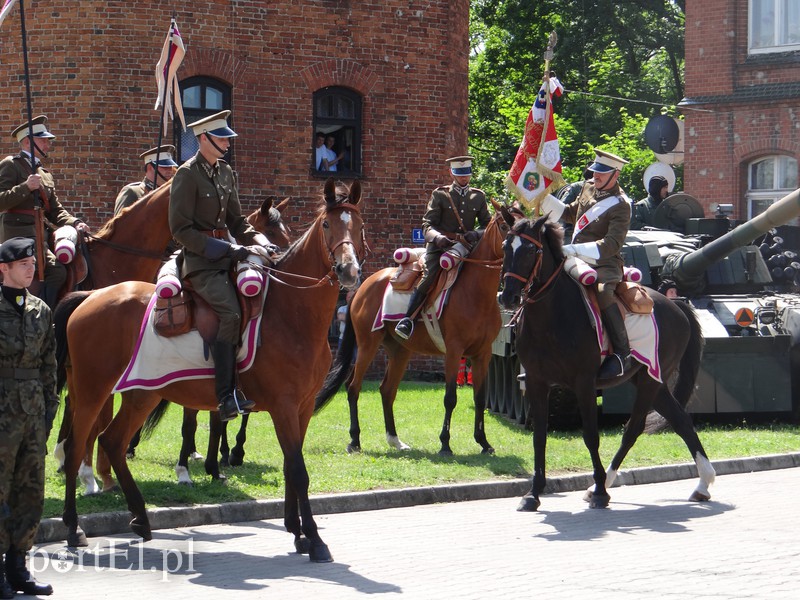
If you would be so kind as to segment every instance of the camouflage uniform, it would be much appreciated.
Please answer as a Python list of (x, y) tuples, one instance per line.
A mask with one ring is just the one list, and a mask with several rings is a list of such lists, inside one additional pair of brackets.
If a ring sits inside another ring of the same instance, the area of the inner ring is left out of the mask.
[(25, 295), (23, 316), (19, 314), (4, 295), (0, 294), (0, 329), (4, 333), (0, 337), (0, 551), (5, 554), (11, 546), (20, 551), (28, 551), (32, 546), (42, 514), (44, 497), (44, 473), (47, 433), (57, 410), (55, 341), (51, 310), (42, 300), (30, 294)]
[[(34, 239), (36, 235), (34, 211), (35, 204), (40, 196), (38, 191), (28, 189), (26, 181), (31, 172), (30, 167), (30, 156), (26, 153), (22, 152), (15, 156), (9, 156), (0, 161), (0, 212), (2, 216), (0, 223), (0, 242), (19, 236)], [(56, 227), (67, 225), (74, 226), (81, 221), (69, 214), (60, 202), (56, 193), (52, 174), (40, 166), (35, 173), (41, 176), (41, 183), (46, 193), (49, 207), (45, 207), (44, 214), (45, 221)], [(66, 268), (58, 261), (53, 253), (48, 249), (46, 253), (45, 283), (54, 296), (66, 281)]]

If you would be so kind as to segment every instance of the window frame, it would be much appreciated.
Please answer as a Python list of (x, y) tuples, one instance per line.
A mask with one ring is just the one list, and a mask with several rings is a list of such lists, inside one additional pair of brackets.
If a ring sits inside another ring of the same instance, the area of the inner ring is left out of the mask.
[[(797, 188), (797, 176), (798, 162), (794, 157), (786, 155), (767, 155), (752, 160), (746, 164), (747, 174), (747, 191), (745, 196), (748, 220), (764, 212), (770, 206)], [(753, 172), (756, 164), (768, 161), (773, 161), (772, 187), (768, 188), (754, 189), (753, 184)], [(786, 170), (787, 166), (781, 166), (781, 162), (788, 166), (790, 160), (794, 162), (795, 178), (795, 186), (779, 187), (780, 181)], [(766, 202), (770, 204), (765, 204), (763, 210), (754, 210), (754, 206)], [(796, 217), (789, 223), (793, 225), (800, 224)]]
[[(315, 91), (312, 95), (312, 116), (310, 170), (313, 175), (321, 177), (328, 177), (332, 172), (318, 170), (316, 162), (316, 136), (319, 131), (326, 135), (331, 134), (336, 138), (334, 148), (340, 150), (346, 137), (350, 137), (350, 165), (341, 168), (337, 165), (336, 173), (348, 177), (356, 178), (362, 176), (363, 169), (362, 158), (362, 140), (363, 100), (362, 95), (352, 89), (340, 86), (328, 86)], [(338, 97), (343, 99), (352, 104), (353, 110), (352, 117), (319, 114), (318, 106), (327, 99), (334, 99)]]
[[(783, 24), (788, 18), (788, 3), (799, 0), (748, 0), (748, 53), (752, 55), (755, 54), (762, 54), (793, 51), (800, 50), (800, 39), (796, 42), (781, 41), (779, 38), (783, 35)], [(754, 41), (756, 33), (756, 29), (754, 3), (759, 2), (764, 6), (771, 1), (773, 10), (772, 23), (773, 44), (768, 46), (755, 46)]]
[[(183, 110), (187, 125), (202, 118), (224, 110), (232, 110), (232, 86), (214, 77), (200, 75), (187, 78), (179, 82), (182, 103), (183, 103), (185, 90), (200, 86), (201, 92), (201, 107), (187, 107), (184, 102)], [(184, 153), (183, 138), (187, 133), (191, 135), (190, 129), (183, 133), (181, 121), (176, 116), (173, 126), (173, 138), (177, 153), (177, 161), (181, 164), (193, 156), (197, 150), (196, 144), (193, 151), (189, 149)], [(206, 90), (210, 88), (221, 93), (222, 107), (206, 108)], [(232, 138), (230, 147), (223, 159), (233, 166), (235, 138)], [(233, 113), (229, 122), (233, 128)]]

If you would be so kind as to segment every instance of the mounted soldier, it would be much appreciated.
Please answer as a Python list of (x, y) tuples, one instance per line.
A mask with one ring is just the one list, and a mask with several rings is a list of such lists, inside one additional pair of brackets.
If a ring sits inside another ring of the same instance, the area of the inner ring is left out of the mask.
[[(423, 307), (426, 297), (441, 270), (440, 259), (443, 252), (460, 242), (470, 249), (479, 239), (483, 230), (492, 219), (487, 206), (485, 194), (482, 190), (469, 186), (472, 173), (472, 156), (459, 156), (447, 159), (454, 181), (450, 185), (437, 187), (432, 193), (423, 221), (423, 233), (426, 241), (425, 274), (412, 295), (405, 317), (398, 322), (394, 332), (401, 338), (407, 339), (412, 335), (414, 328), (414, 319)], [(481, 230), (475, 230), (477, 224)]]
[(215, 365), (216, 392), (219, 404), (218, 408), (222, 421), (231, 420), (239, 414), (246, 414), (255, 404), (236, 389), (236, 349), (239, 343), (241, 312), (234, 284), (228, 274), (235, 261), (246, 260), (252, 253), (270, 261), (275, 249), (265, 236), (254, 229), (242, 214), (233, 170), (222, 158), (230, 148), (230, 140), (237, 135), (227, 124), (230, 111), (225, 110), (189, 124), (199, 143), (198, 153), (178, 168), (172, 182), (169, 210), (170, 229), (176, 241), (184, 247), (180, 277), (189, 281), (193, 290), (205, 300), (219, 317), (219, 331), (210, 349)]
[[(56, 137), (47, 130), (47, 116), (40, 115), (14, 129), (11, 134), (19, 143), (21, 150), (18, 155), (5, 157), (0, 163), (0, 211), (2, 218), (0, 222), (0, 242), (16, 237), (24, 237), (36, 240), (37, 259), (43, 267), (43, 278), (44, 284), (38, 294), (51, 308), (55, 306), (61, 289), (67, 278), (66, 268), (57, 259), (48, 246), (49, 231), (67, 225), (72, 226), (80, 232), (88, 232), (88, 226), (79, 219), (71, 215), (62, 205), (55, 191), (54, 179), (51, 173), (43, 168), (39, 157), (48, 158), (50, 149), (50, 141)], [(37, 212), (41, 205), (42, 228), (37, 232)], [(35, 168), (30, 167), (34, 160)]]
[(628, 161), (606, 151), (595, 149), (595, 159), (587, 169), (593, 173), (593, 179), (586, 184), (576, 200), (568, 204), (563, 203), (550, 194), (542, 200), (542, 212), (554, 221), (561, 220), (575, 225), (571, 243), (563, 246), (564, 255), (578, 257), (593, 266), (597, 272), (597, 295), (603, 325), (607, 330), (614, 353), (606, 357), (600, 367), (598, 378), (605, 379), (621, 376), (631, 368), (630, 346), (622, 315), (615, 300), (615, 289), (618, 283), (623, 280), (623, 261), (620, 253), (630, 224), (631, 214), (631, 202), (618, 183), (620, 171)]
[(174, 176), (175, 170), (179, 165), (173, 159), (176, 149), (171, 145), (164, 145), (147, 150), (138, 156), (144, 161), (145, 169), (145, 178), (141, 181), (128, 184), (121, 189), (115, 201), (114, 212), (114, 217), (123, 209), (129, 207), (149, 192), (159, 187), (158, 178), (163, 183), (167, 182)]

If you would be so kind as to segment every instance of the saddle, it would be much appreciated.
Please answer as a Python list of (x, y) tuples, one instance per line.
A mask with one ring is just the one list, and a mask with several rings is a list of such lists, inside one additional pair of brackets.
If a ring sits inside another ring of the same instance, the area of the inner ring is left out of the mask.
[[(216, 339), (219, 328), (219, 317), (205, 300), (193, 290), (188, 282), (183, 282), (183, 287), (177, 295), (169, 298), (157, 297), (154, 309), (154, 328), (157, 334), (163, 337), (172, 337), (184, 334), (196, 329), (204, 341), (209, 344), (213, 343)], [(249, 297), (237, 294), (242, 317), (240, 323), (240, 337), (250, 320), (259, 316), (262, 312), (266, 287), (259, 294)]]
[[(410, 292), (418, 287), (425, 269), (425, 248), (400, 248), (395, 251), (394, 258), (398, 265), (390, 280), (390, 284), (395, 291)], [(427, 307), (429, 300), (437, 298), (440, 293), (452, 287), (456, 279), (462, 263), (458, 263), (458, 268), (440, 270), (436, 280), (430, 288), (422, 307)]]
[[(637, 283), (628, 281), (622, 281), (615, 287), (615, 299), (619, 307), (622, 314), (628, 313), (650, 315), (653, 311), (654, 303), (651, 297), (647, 293), (643, 286)], [(597, 299), (597, 289), (596, 285), (590, 285), (585, 287), (588, 299), (599, 313), (599, 305)]]

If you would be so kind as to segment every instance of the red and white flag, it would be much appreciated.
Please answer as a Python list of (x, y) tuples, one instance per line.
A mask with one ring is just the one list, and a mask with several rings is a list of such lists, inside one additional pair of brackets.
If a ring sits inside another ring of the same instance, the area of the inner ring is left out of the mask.
[(526, 120), (524, 136), (516, 155), (505, 183), (508, 190), (512, 193), (529, 209), (539, 206), (541, 201), (547, 194), (564, 185), (559, 144), (552, 111), (552, 96), (560, 96), (563, 91), (563, 87), (556, 77), (551, 77), (543, 83), (538, 93), (537, 98)]
[(169, 120), (174, 119), (172, 107), (174, 100), (175, 111), (180, 119), (184, 130), (187, 128), (182, 107), (179, 84), (176, 74), (186, 53), (182, 38), (174, 18), (167, 36), (165, 40), (160, 58), (156, 66), (156, 78), (158, 86), (158, 95), (155, 105), (155, 109), (160, 108), (163, 100), (165, 108), (163, 122), (163, 134), (167, 134)]
[(4, 4), (0, 10), (0, 26), (16, 4), (17, 4), (17, 0), (5, 0)]

